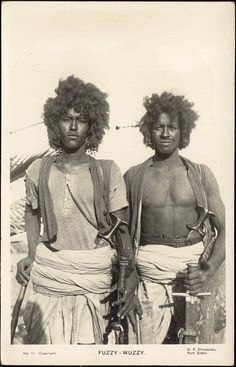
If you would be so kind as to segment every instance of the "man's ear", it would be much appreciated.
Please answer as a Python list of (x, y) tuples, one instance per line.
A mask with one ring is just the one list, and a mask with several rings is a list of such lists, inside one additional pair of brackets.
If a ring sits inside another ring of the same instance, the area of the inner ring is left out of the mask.
[(179, 148), (180, 149), (182, 149), (188, 146), (190, 141), (190, 136), (187, 132), (183, 133), (185, 132), (183, 131), (180, 132)]
[(140, 129), (140, 132), (143, 134), (144, 138), (144, 142), (147, 146), (152, 147), (151, 137), (150, 130), (147, 123), (148, 122), (144, 122)]

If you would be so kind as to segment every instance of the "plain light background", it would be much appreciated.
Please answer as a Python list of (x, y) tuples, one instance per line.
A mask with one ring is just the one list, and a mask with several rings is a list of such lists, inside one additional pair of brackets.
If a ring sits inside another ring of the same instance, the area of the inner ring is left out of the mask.
[[(110, 129), (107, 133), (95, 157), (101, 158), (114, 159), (124, 173), (131, 166), (141, 162), (153, 154), (152, 150), (143, 146), (141, 133), (135, 128), (114, 129), (116, 125), (122, 126), (135, 124), (145, 112), (143, 105), (143, 98), (152, 94), (167, 91), (183, 95), (194, 103), (194, 108), (200, 116), (196, 127), (192, 132), (190, 146), (182, 151), (182, 155), (198, 163), (205, 163), (211, 168), (217, 179), (227, 211), (227, 225), (232, 231), (233, 203), (234, 104), (234, 20), (233, 3), (228, 2), (58, 2), (3, 2), (3, 36), (2, 40), (3, 54), (3, 112), (2, 137), (4, 158), (3, 168), (8, 168), (8, 158), (16, 154), (23, 157), (48, 149), (47, 134), (43, 124), (10, 135), (9, 132), (42, 121), (43, 105), (48, 97), (53, 97), (59, 80), (73, 74), (86, 82), (94, 83), (101, 90), (108, 93), (108, 101), (110, 105)], [(5, 201), (14, 199), (24, 195), (24, 188), (21, 180), (11, 192)], [(135, 364), (138, 360), (132, 360), (128, 364)]]
[[(114, 159), (124, 173), (130, 166), (140, 162), (150, 156), (153, 152), (142, 144), (142, 137), (137, 128), (115, 130), (115, 126), (131, 125), (137, 122), (144, 113), (143, 98), (154, 93), (160, 93), (164, 90), (183, 95), (195, 104), (194, 108), (201, 115), (192, 133), (190, 146), (180, 153), (197, 162), (208, 164), (217, 177), (223, 198), (225, 198), (232, 158), (233, 134), (233, 53), (232, 8), (230, 3), (120, 3), (90, 3), (83, 2), (73, 3), (13, 2), (5, 3), (4, 32), (3, 47), (5, 51), (3, 80), (7, 105), (5, 112), (6, 123), (11, 131), (42, 121), (43, 105), (48, 97), (53, 97), (59, 80), (73, 74), (87, 82), (91, 82), (107, 93), (110, 106), (110, 130), (106, 135), (96, 157)], [(9, 140), (11, 154), (25, 155), (40, 152), (48, 147), (46, 130), (43, 124), (11, 135)]]

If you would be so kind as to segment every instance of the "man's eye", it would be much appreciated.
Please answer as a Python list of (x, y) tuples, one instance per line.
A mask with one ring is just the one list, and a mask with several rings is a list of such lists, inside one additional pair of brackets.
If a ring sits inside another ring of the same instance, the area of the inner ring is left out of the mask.
[(178, 128), (175, 126), (170, 126), (170, 129), (174, 130)]
[(64, 116), (63, 121), (68, 122), (70, 122), (70, 118), (66, 117), (65, 118)]

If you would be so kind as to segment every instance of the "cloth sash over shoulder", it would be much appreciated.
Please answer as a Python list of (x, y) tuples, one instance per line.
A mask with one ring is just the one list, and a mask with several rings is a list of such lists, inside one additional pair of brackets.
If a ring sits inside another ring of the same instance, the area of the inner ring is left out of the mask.
[[(104, 160), (96, 160), (91, 156), (90, 169), (93, 184), (94, 194), (94, 203), (98, 229), (102, 232), (106, 232), (110, 229), (111, 221), (108, 210), (109, 181), (110, 169), (112, 161)], [(49, 242), (54, 242), (55, 240), (58, 229), (53, 209), (53, 202), (49, 191), (48, 182), (51, 166), (51, 165), (57, 161), (58, 155), (51, 157), (47, 157), (43, 159), (39, 176), (39, 204), (44, 226), (44, 232), (42, 237), (42, 241)]]
[[(130, 227), (130, 231), (132, 242), (136, 249), (138, 248), (140, 239), (140, 227), (142, 204), (142, 199), (145, 179), (148, 168), (152, 165), (153, 161), (153, 156), (142, 163), (136, 166), (132, 167), (125, 173), (124, 178), (126, 183), (127, 193), (127, 198), (129, 203)], [(185, 158), (180, 157), (182, 160), (186, 168), (188, 177), (194, 193), (197, 205), (208, 208), (206, 195), (204, 187), (203, 179), (200, 165), (196, 164)], [(209, 229), (209, 222), (207, 225)]]

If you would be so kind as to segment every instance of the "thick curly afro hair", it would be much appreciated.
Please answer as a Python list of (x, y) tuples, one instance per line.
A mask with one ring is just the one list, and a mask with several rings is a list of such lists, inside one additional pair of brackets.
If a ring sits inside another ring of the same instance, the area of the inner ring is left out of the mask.
[(60, 80), (57, 89), (55, 89), (56, 94), (56, 98), (48, 98), (44, 106), (44, 111), (43, 116), (44, 122), (47, 127), (49, 142), (50, 146), (59, 151), (61, 147), (57, 122), (67, 113), (68, 109), (73, 108), (78, 112), (83, 111), (83, 116), (88, 123), (90, 127), (87, 139), (86, 140), (86, 150), (92, 151), (97, 151), (98, 147), (101, 142), (105, 132), (105, 129), (109, 129), (109, 105), (106, 99), (108, 94), (102, 92), (94, 85), (90, 83), (85, 83), (81, 80), (73, 75), (64, 80)]
[(187, 100), (184, 96), (176, 95), (170, 93), (164, 92), (160, 96), (157, 94), (153, 94), (150, 98), (145, 96), (143, 104), (147, 111), (140, 121), (137, 125), (144, 136), (144, 144), (152, 148), (153, 148), (151, 143), (150, 134), (154, 122), (158, 120), (159, 116), (163, 113), (167, 114), (173, 118), (178, 118), (178, 121), (180, 130), (180, 134), (179, 149), (182, 149), (188, 146), (190, 141), (190, 134), (192, 129), (196, 126), (195, 122), (199, 117), (197, 113), (192, 110), (193, 104)]

